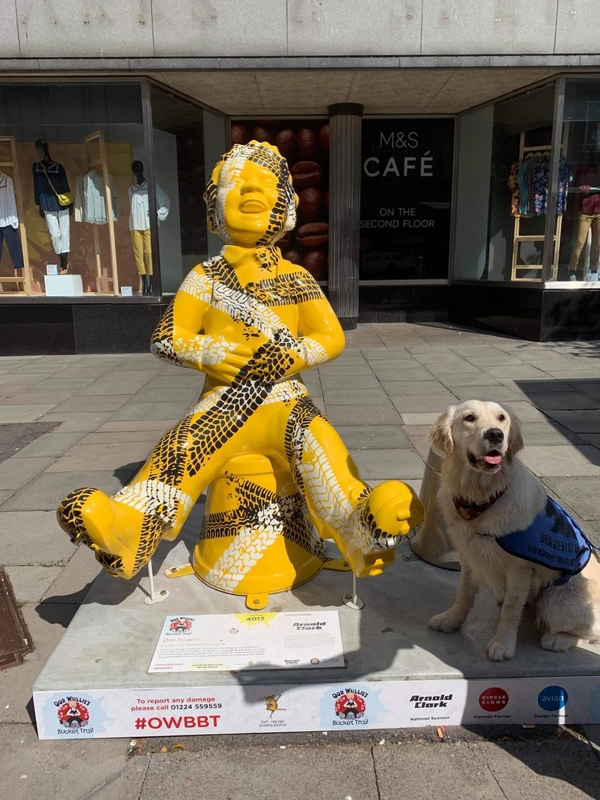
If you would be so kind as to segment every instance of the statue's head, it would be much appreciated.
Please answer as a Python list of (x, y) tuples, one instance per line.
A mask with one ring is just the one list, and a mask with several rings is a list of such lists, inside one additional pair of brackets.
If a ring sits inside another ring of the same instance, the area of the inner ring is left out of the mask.
[(275, 146), (253, 140), (245, 145), (235, 144), (230, 151), (221, 157), (214, 169), (204, 196), (208, 211), (208, 223), (211, 231), (218, 234), (225, 242), (245, 247), (272, 245), (287, 232), (295, 227), (297, 198), (293, 189), (287, 163)]

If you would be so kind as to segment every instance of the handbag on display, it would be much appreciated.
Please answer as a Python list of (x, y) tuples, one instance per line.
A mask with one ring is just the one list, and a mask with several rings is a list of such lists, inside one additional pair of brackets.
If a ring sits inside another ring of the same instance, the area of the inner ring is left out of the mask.
[(74, 197), (73, 193), (69, 192), (59, 194), (54, 187), (49, 177), (47, 170), (46, 170), (42, 164), (42, 170), (46, 176), (49, 184), (56, 196), (60, 206), (65, 207), (70, 205), (74, 203)]

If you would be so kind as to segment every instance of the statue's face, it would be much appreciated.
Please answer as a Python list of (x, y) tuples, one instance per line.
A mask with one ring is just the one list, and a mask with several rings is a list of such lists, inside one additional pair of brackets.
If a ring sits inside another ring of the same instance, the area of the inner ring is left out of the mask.
[(278, 178), (270, 169), (247, 159), (239, 172), (232, 169), (227, 172), (227, 165), (224, 166), (218, 193), (224, 192), (224, 218), (227, 231), (234, 244), (246, 247), (254, 247), (268, 230), (272, 215), (279, 198)]

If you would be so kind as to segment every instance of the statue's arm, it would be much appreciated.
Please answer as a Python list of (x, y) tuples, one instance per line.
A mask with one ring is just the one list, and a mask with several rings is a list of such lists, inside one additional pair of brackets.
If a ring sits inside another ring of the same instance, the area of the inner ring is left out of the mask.
[(298, 305), (298, 321), (297, 352), (301, 360), (300, 371), (334, 359), (342, 353), (345, 345), (345, 337), (341, 326), (327, 299), (322, 295), (316, 299), (306, 300)]
[(204, 330), (204, 317), (210, 306), (210, 281), (202, 270), (201, 266), (197, 266), (187, 276), (153, 334), (151, 342), (151, 351), (158, 357), (179, 365), (204, 372), (221, 382), (230, 383), (251, 355), (251, 350), (247, 345), (230, 342), (220, 335), (205, 335)]

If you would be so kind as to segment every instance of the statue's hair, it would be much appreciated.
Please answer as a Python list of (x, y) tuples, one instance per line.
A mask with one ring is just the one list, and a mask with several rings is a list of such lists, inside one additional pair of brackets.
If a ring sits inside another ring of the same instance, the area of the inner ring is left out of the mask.
[(225, 225), (224, 208), (226, 195), (247, 161), (255, 162), (269, 169), (278, 179), (278, 199), (272, 211), (268, 229), (263, 237), (257, 242), (257, 246), (273, 245), (285, 232), (294, 229), (296, 222), (296, 198), (291, 180), (287, 162), (280, 154), (277, 148), (265, 142), (261, 143), (253, 140), (245, 145), (235, 144), (229, 152), (221, 156), (214, 169), (203, 197), (207, 205), (208, 225), (210, 230), (228, 243), (232, 242)]

